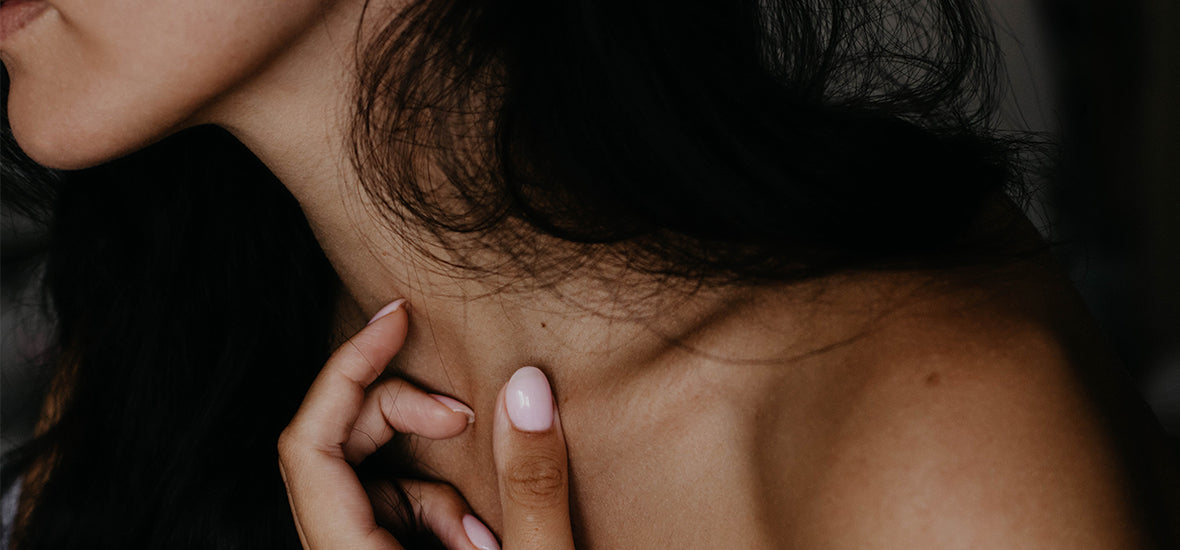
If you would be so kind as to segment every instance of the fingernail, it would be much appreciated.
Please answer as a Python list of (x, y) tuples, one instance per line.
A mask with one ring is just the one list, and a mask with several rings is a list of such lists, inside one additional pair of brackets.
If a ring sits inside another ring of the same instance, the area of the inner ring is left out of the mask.
[(519, 430), (529, 432), (542, 432), (550, 429), (553, 422), (553, 404), (550, 386), (543, 372), (534, 367), (524, 367), (515, 372), (508, 383), (505, 392), (506, 408), (512, 424)]
[(386, 316), (398, 310), (407, 301), (404, 299), (398, 299), (385, 306), (381, 309), (368, 321), (367, 326), (372, 324), (381, 318)]
[(475, 418), (474, 412), (462, 402), (446, 396), (435, 394), (428, 394), (433, 398), (448, 407), (452, 411), (466, 415), (468, 424), (474, 423)]
[(468, 538), (475, 547), (481, 550), (501, 550), (492, 532), (479, 520), (470, 514), (466, 514), (462, 519), (462, 523)]

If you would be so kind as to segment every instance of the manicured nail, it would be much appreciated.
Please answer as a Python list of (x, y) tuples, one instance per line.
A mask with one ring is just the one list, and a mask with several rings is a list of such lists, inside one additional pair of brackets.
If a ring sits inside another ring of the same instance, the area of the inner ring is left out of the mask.
[(500, 550), (500, 547), (492, 533), (481, 521), (469, 514), (462, 518), (462, 523), (466, 533), (471, 543), (477, 548), (481, 550)]
[(474, 412), (471, 409), (461, 402), (446, 396), (435, 394), (428, 394), (433, 398), (446, 406), (452, 411), (466, 415), (468, 424), (474, 423), (475, 418)]
[(553, 421), (553, 402), (550, 386), (543, 372), (534, 367), (524, 367), (515, 372), (508, 383), (505, 392), (506, 408), (512, 424), (519, 430), (529, 432), (544, 432), (551, 428)]
[(385, 306), (376, 313), (365, 326), (372, 324), (383, 317), (388, 315), (398, 310), (407, 301), (404, 299), (398, 299)]

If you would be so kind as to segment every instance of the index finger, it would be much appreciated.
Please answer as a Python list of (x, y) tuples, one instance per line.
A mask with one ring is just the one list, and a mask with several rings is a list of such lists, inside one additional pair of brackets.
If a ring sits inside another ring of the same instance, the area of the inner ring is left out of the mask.
[(500, 393), (496, 406), (493, 446), (501, 496), (504, 548), (512, 550), (572, 550), (574, 546), (570, 519), (567, 450), (556, 405), (546, 376), (536, 367), (524, 367), (516, 372)]
[(371, 503), (353, 468), (344, 458), (343, 447), (361, 410), (367, 386), (375, 381), (404, 343), (408, 321), (400, 300), (387, 306), (378, 317), (337, 350), (317, 377), (295, 417), (279, 439), (280, 466), (301, 540), (306, 548), (401, 548), (391, 534), (377, 526)]
[(406, 335), (408, 319), (402, 307), (404, 300), (397, 300), (387, 306), (363, 329), (338, 348), (329, 359), (313, 383), (288, 429), (299, 433), (301, 439), (324, 444), (337, 442), (342, 445), (347, 439), (352, 426), (360, 412), (367, 387), (378, 378), (403, 345)]

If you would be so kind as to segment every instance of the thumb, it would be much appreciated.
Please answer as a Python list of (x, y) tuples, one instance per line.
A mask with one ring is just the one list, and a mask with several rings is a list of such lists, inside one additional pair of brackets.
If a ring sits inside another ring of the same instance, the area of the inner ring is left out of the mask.
[(494, 452), (502, 504), (504, 549), (508, 550), (573, 549), (569, 504), (567, 452), (558, 413), (547, 378), (536, 367), (523, 367), (513, 375), (498, 397), (494, 422)]

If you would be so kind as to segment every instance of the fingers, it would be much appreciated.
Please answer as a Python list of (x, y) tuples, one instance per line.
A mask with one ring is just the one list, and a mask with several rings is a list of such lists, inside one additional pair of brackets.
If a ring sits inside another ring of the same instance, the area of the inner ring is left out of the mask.
[(501, 392), (496, 405), (493, 448), (498, 475), (504, 522), (502, 534), (505, 547), (514, 550), (552, 550), (573, 549), (568, 498), (567, 453), (559, 417), (548, 381), (542, 372), (534, 367), (525, 367), (516, 372)]
[(350, 464), (344, 460), (343, 445), (348, 439), (365, 399), (365, 389), (380, 374), (404, 341), (407, 325), (406, 314), (395, 306), (392, 311), (372, 322), (334, 353), (314, 382), (295, 417), (279, 438), (279, 463), (301, 540), (305, 548), (401, 548), (388, 532), (377, 527), (369, 500)]
[(429, 394), (401, 379), (394, 378), (380, 382), (368, 390), (359, 414), (348, 438), (343, 446), (344, 456), (350, 463), (356, 464), (385, 444), (397, 433), (411, 433), (432, 439), (444, 439), (460, 434), (474, 419), (474, 412), (464, 404), (448, 397)]
[[(398, 482), (412, 507), (411, 512), (450, 550), (496, 550), (500, 548), (490, 530), (472, 514), (470, 507), (460, 494), (452, 486), (441, 483), (403, 479)], [(401, 516), (403, 506), (391, 482), (380, 482), (366, 486), (379, 522), (388, 525), (404, 525), (405, 518)]]
[(334, 352), (316, 379), (291, 423), (284, 432), (284, 436), (320, 445), (339, 447), (347, 440), (365, 397), (365, 389), (382, 373), (404, 342), (408, 321), (403, 309), (397, 308), (374, 320)]
[(408, 320), (400, 301), (389, 305), (363, 329), (335, 352), (315, 380), (295, 417), (279, 438), (279, 464), (301, 540), (305, 548), (401, 548), (389, 532), (378, 527), (370, 500), (347, 459), (359, 461), (392, 437), (395, 430), (424, 434), (430, 437), (447, 437), (461, 432), (467, 424), (467, 415), (455, 411), (456, 401), (432, 396), (401, 381), (385, 381), (366, 391), (397, 353), (405, 339)]

